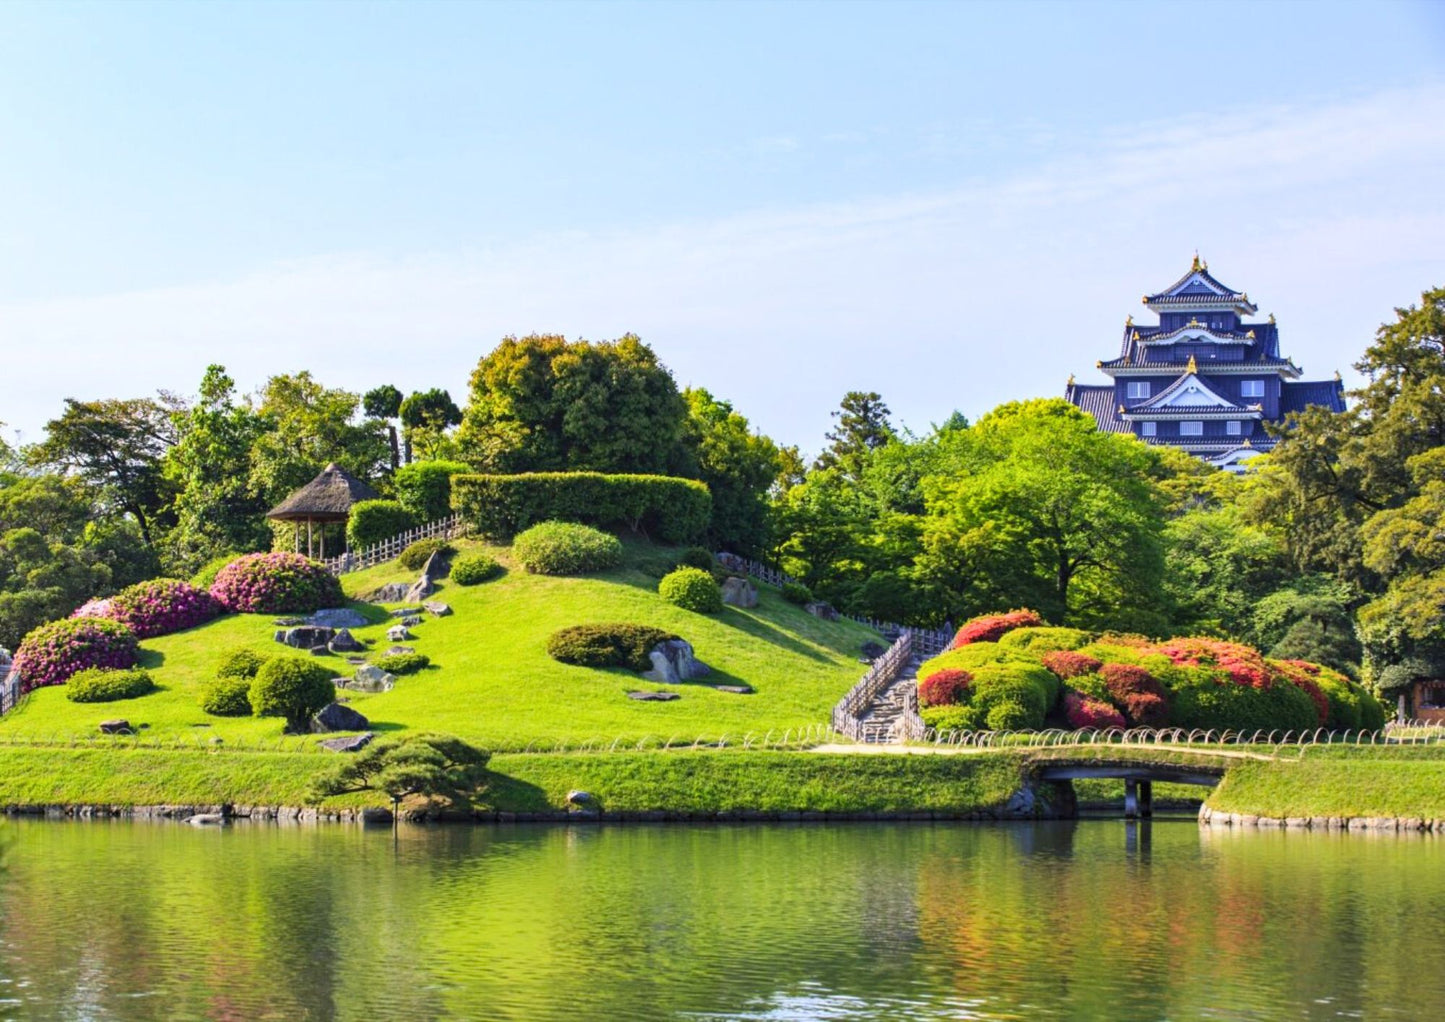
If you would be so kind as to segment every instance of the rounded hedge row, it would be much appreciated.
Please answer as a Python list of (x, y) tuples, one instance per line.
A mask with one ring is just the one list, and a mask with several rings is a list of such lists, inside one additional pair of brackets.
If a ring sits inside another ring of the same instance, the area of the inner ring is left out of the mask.
[(781, 595), (785, 601), (801, 606), (814, 601), (814, 596), (810, 589), (802, 583), (788, 582), (781, 587)]
[(52, 622), (34, 629), (24, 637), (13, 659), (12, 669), (19, 676), (22, 693), (41, 687), (62, 684), (78, 672), (91, 668), (125, 669), (136, 665), (138, 657), (138, 641), (133, 631), (122, 623), (103, 618), (72, 618)]
[(662, 598), (679, 607), (698, 613), (719, 613), (723, 607), (721, 591), (718, 583), (709, 571), (691, 567), (682, 567), (668, 574), (659, 582), (658, 591)]
[(96, 703), (135, 698), (152, 692), (156, 687), (150, 674), (141, 668), (116, 669), (112, 668), (90, 668), (73, 674), (66, 684), (66, 696), (70, 701), (80, 703)]
[(480, 584), (490, 580), (501, 574), (503, 568), (494, 558), (482, 553), (468, 553), (458, 558), (452, 563), (449, 579), (462, 586), (470, 586)]
[(252, 680), (250, 677), (231, 676), (218, 676), (204, 686), (200, 695), (200, 705), (204, 712), (218, 716), (252, 716), (252, 708), (249, 699), (249, 692)]
[(572, 626), (558, 630), (549, 637), (546, 650), (552, 658), (567, 664), (594, 667), (621, 667), (640, 672), (652, 669), (649, 652), (660, 643), (679, 639), (676, 635), (652, 626), (628, 623), (605, 623)]
[(221, 606), (230, 611), (245, 613), (301, 613), (343, 605), (345, 601), (339, 580), (318, 563), (296, 553), (273, 552), (243, 555), (227, 565), (218, 573), (209, 593)]
[(513, 545), (513, 553), (528, 572), (553, 575), (573, 575), (609, 569), (622, 564), (623, 547), (616, 537), (588, 526), (569, 522), (552, 521), (536, 525), (517, 535)]
[(138, 583), (105, 600), (92, 600), (74, 612), (73, 617), (105, 618), (125, 624), (141, 639), (164, 635), (198, 626), (216, 617), (222, 609), (211, 595), (187, 582), (176, 579), (161, 578)]
[(354, 550), (360, 550), (383, 542), (418, 525), (416, 516), (396, 500), (374, 499), (360, 501), (351, 506), (347, 522), (346, 533), (348, 547)]
[[(1210, 638), (1177, 638), (1155, 642), (1140, 636), (1113, 634), (1098, 636), (1076, 630), (1019, 624), (1030, 611), (980, 618), (961, 626), (953, 648), (919, 666), (921, 712), (926, 723), (941, 730), (997, 728), (1007, 719), (1009, 728), (1177, 727), (1246, 731), (1379, 728), (1384, 724), (1385, 708), (1366, 690), (1338, 672), (1309, 662), (1270, 660), (1249, 646)], [(973, 675), (970, 684), (960, 690), (933, 680), (956, 676), (959, 671)], [(954, 695), (952, 702), (936, 701), (944, 690)]]

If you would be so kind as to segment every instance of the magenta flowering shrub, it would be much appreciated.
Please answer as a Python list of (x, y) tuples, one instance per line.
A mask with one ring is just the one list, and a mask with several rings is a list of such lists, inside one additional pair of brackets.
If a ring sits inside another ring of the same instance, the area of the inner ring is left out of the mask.
[(167, 634), (196, 626), (216, 617), (221, 609), (211, 595), (185, 582), (174, 579), (154, 579), (131, 586), (110, 599), (90, 601), (75, 612), (72, 617), (103, 618), (118, 621), (130, 627), (137, 637), (143, 639)]
[(1074, 690), (1067, 690), (1064, 695), (1064, 709), (1069, 726), (1076, 729), (1090, 728), (1100, 730), (1125, 727), (1125, 719), (1121, 713), (1108, 703), (1087, 696)]
[(102, 618), (72, 618), (52, 622), (35, 629), (25, 636), (14, 658), (13, 669), (20, 677), (22, 693), (40, 687), (63, 684), (75, 673), (90, 668), (128, 669), (138, 662), (138, 641), (133, 631), (122, 623)]
[(209, 593), (225, 610), (250, 613), (299, 613), (343, 605), (344, 598), (339, 580), (318, 563), (296, 553), (274, 552), (244, 555), (229, 563), (218, 573)]

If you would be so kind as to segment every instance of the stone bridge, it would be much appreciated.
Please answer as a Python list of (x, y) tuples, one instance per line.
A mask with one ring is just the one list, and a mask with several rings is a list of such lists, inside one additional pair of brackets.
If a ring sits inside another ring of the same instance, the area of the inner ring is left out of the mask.
[(1137, 759), (1111, 762), (1094, 759), (1085, 760), (1047, 759), (1033, 763), (1028, 772), (1034, 783), (1056, 783), (1082, 779), (1122, 779), (1125, 783), (1125, 818), (1152, 817), (1152, 783), (1156, 781), (1188, 784), (1211, 788), (1217, 785), (1226, 770), (1223, 764), (1207, 762), (1189, 764), (1167, 763), (1152, 763)]

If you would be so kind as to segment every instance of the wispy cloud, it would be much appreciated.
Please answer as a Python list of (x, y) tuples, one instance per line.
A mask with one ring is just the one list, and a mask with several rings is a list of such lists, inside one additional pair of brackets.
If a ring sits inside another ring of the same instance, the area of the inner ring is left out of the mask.
[(1323, 374), (1348, 366), (1392, 307), (1445, 280), (1445, 198), (1437, 186), (1445, 158), (1445, 88), (1433, 85), (1302, 108), (1227, 112), (1157, 125), (1131, 125), (1006, 178), (975, 181), (949, 191), (773, 210), (634, 232), (574, 233), (530, 238), (503, 249), (411, 255), (354, 253), (270, 266), (245, 277), (206, 285), (0, 307), (0, 418), (34, 431), (65, 397), (191, 388), (207, 362), (221, 361), (250, 386), (273, 372), (309, 367), (328, 383), (362, 389), (388, 380), (404, 388), (443, 385), (459, 394), (475, 361), (505, 333), (552, 330), (598, 338), (635, 330), (651, 341), (680, 378), (722, 393), (778, 438), (814, 446), (839, 395), (849, 388), (879, 389), (898, 414), (918, 426), (959, 407), (973, 415), (1002, 400), (1058, 391), (1070, 371), (1087, 377), (1094, 359), (1109, 354), (1140, 293), (1173, 280), (1197, 245), (1224, 279), (1279, 314), (1287, 345), (1309, 369)]

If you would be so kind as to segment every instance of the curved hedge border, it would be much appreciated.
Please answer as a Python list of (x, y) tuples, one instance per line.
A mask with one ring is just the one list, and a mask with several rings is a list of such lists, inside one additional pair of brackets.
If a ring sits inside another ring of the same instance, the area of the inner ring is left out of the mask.
[(712, 498), (707, 486), (699, 481), (665, 476), (568, 472), (507, 475), (480, 474), (451, 476), (452, 505), (477, 533), (504, 540), (538, 522), (560, 520), (603, 526), (625, 526), (664, 542), (681, 544), (698, 541), (706, 531), (712, 512)]

